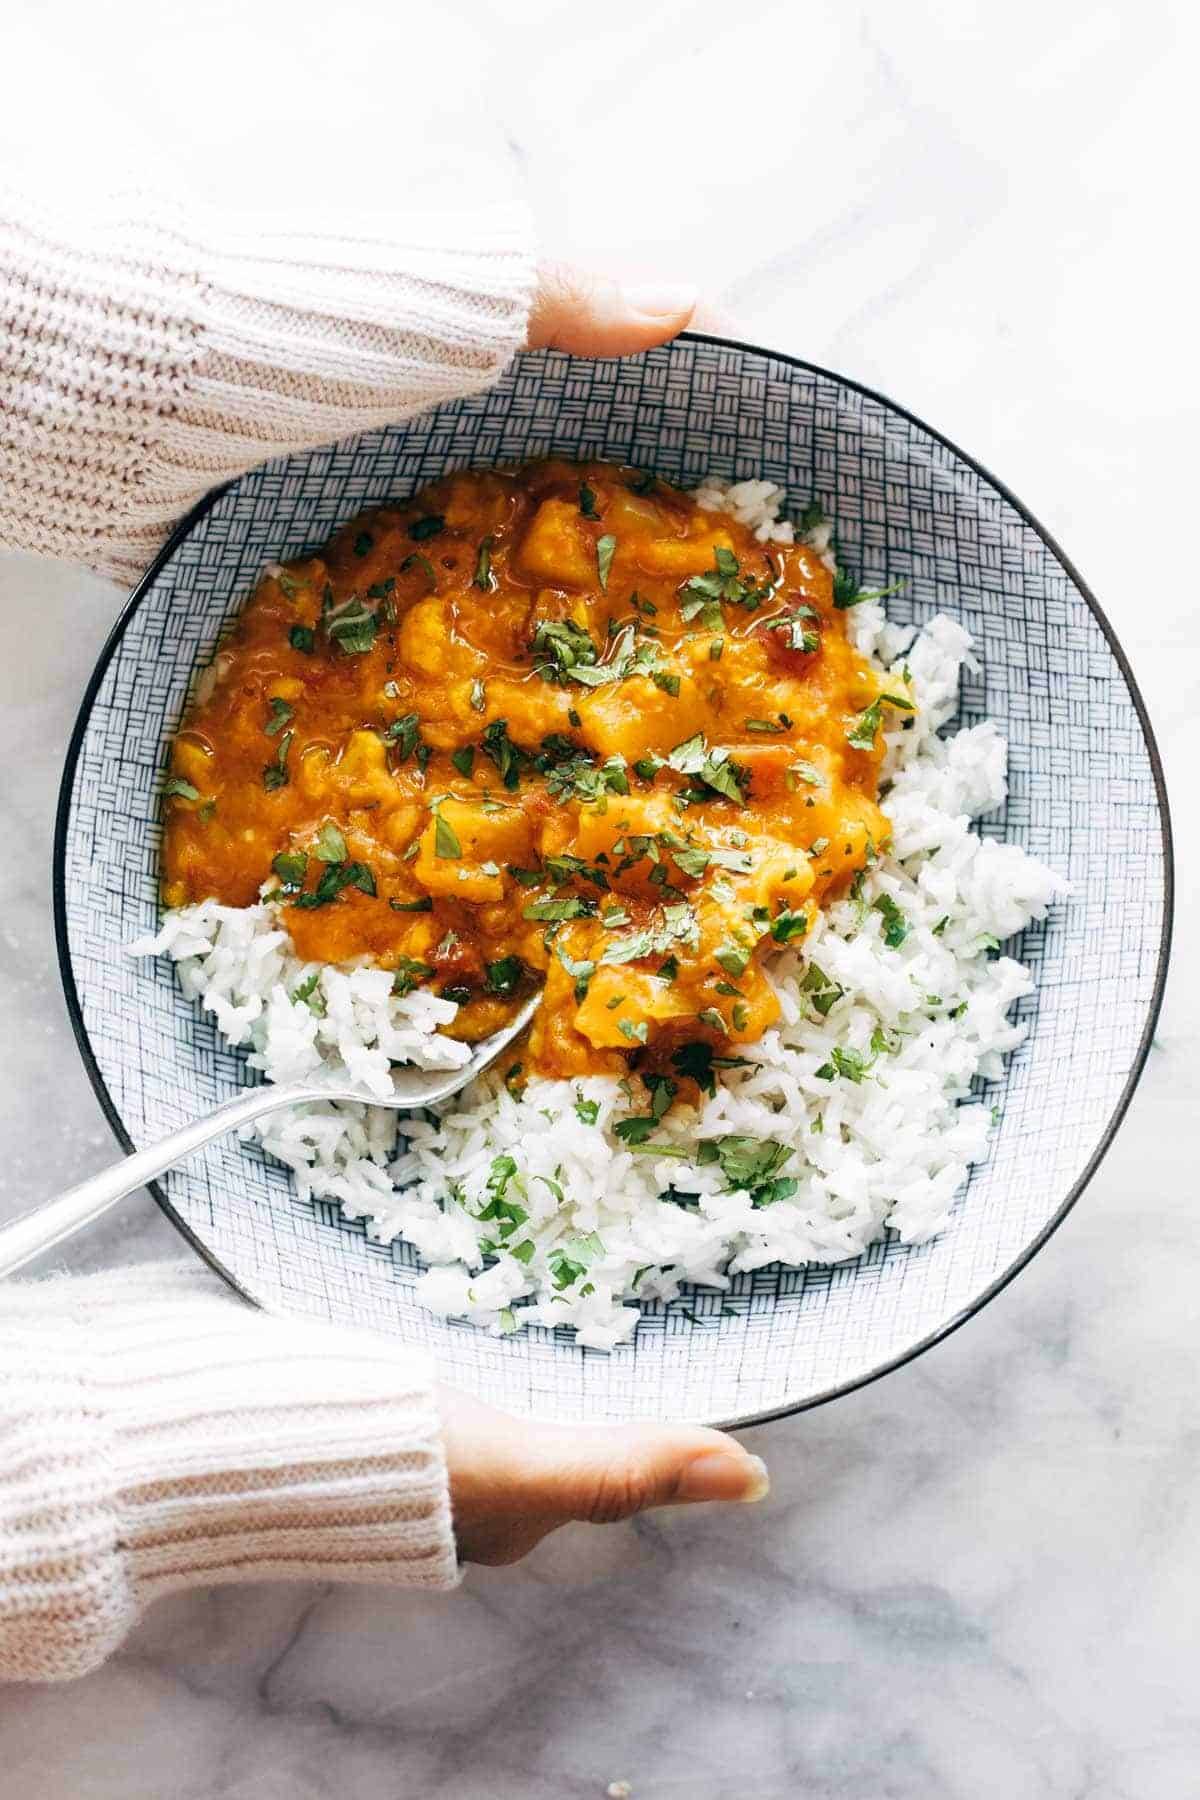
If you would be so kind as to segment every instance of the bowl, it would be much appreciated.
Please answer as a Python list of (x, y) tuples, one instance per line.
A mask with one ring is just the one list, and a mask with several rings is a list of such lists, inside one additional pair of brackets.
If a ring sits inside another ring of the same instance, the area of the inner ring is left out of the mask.
[(355, 441), (270, 463), (212, 495), (178, 528), (123, 610), (86, 691), (63, 774), (55, 857), (55, 905), (62, 978), (80, 1049), (115, 1132), (127, 1150), (164, 1134), (245, 1084), (243, 1060), (183, 996), (171, 963), (131, 960), (123, 947), (156, 923), (161, 771), (192, 673), (269, 560), (300, 556), (356, 510), (410, 493), (452, 468), (550, 454), (632, 461), (686, 486), (708, 471), (778, 481), (795, 507), (817, 493), (827, 502), (850, 567), (907, 581), (889, 614), (914, 623), (945, 609), (971, 630), (981, 665), (961, 690), (961, 723), (992, 715), (1010, 739), (1010, 799), (982, 830), (1021, 843), (1072, 881), (1073, 897), (1012, 946), (1037, 982), (1019, 1008), (1031, 1031), (990, 1098), (1000, 1115), (988, 1161), (976, 1167), (943, 1234), (915, 1248), (889, 1237), (855, 1260), (827, 1267), (768, 1268), (735, 1279), (728, 1294), (698, 1290), (681, 1306), (647, 1308), (631, 1345), (610, 1355), (579, 1348), (569, 1333), (534, 1330), (501, 1339), (432, 1315), (415, 1304), (416, 1255), (403, 1244), (378, 1245), (327, 1201), (300, 1201), (287, 1173), (255, 1147), (227, 1138), (162, 1179), (155, 1196), (192, 1244), (242, 1293), (262, 1305), (392, 1332), (437, 1353), (445, 1377), (509, 1408), (560, 1419), (658, 1417), (741, 1424), (831, 1400), (930, 1347), (993, 1297), (1046, 1240), (1080, 1194), (1111, 1141), (1144, 1064), (1165, 977), (1171, 914), (1171, 839), (1161, 767), (1143, 704), (1113, 630), (1074, 570), (1031, 514), (975, 461), (901, 408), (854, 382), (779, 354), (692, 334), (635, 360), (592, 362), (553, 352), (523, 356), (495, 390)]

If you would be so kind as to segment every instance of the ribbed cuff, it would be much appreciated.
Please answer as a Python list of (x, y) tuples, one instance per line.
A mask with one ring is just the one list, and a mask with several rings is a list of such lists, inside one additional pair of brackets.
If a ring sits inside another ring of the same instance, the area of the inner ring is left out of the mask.
[(146, 567), (171, 523), (213, 485), (277, 455), (341, 440), (492, 385), (523, 343), (535, 279), (532, 226), (518, 198), (457, 214), (306, 218), (301, 229), (272, 216), (235, 219), (144, 193), (35, 202), (6, 190), (0, 192), (0, 316), (14, 327), (0, 347), (0, 542), (83, 560), (127, 580)]
[(158, 1266), (111, 1275), (8, 1286), (0, 1322), (0, 1677), (67, 1678), (94, 1667), (119, 1644), (143, 1606), (158, 1594), (186, 1587), (267, 1577), (372, 1582), (445, 1590), (459, 1579), (430, 1361), (396, 1342), (307, 1320), (280, 1318), (252, 1310), (197, 1267)]
[(336, 1579), (444, 1589), (458, 1581), (445, 1466), (429, 1358), (386, 1340), (312, 1321), (270, 1317), (222, 1295), (206, 1293), (202, 1297), (151, 1302), (106, 1331), (104, 1351), (89, 1385), (109, 1424), (109, 1457), (120, 1551), (139, 1600), (191, 1585), (265, 1578)]

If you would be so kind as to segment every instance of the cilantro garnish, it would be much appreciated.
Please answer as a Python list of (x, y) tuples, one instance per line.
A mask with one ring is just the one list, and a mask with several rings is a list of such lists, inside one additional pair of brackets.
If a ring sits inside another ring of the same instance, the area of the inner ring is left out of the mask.
[(289, 784), (289, 777), (287, 766), (288, 755), (293, 741), (293, 734), (289, 730), (280, 740), (279, 747), (274, 762), (266, 766), (263, 772), (263, 786), (268, 791), (275, 791)]
[(522, 964), (517, 956), (509, 956), (494, 962), (488, 963), (486, 967), (487, 984), (491, 992), (503, 997), (511, 995), (517, 989), (522, 977)]
[(329, 636), (345, 654), (365, 654), (373, 648), (378, 628), (378, 621), (375, 614), (364, 606), (361, 600), (354, 597), (335, 613), (329, 614), (326, 619), (326, 629)]
[(882, 707), (887, 705), (904, 712), (913, 713), (916, 709), (914, 703), (906, 697), (892, 694), (883, 694), (857, 715), (845, 732), (846, 740), (853, 748), (868, 750), (874, 747), (882, 719)]
[(439, 859), (450, 860), (460, 858), (462, 853), (458, 838), (449, 822), (439, 811), (435, 816), (435, 854)]
[(909, 929), (908, 923), (903, 912), (893, 899), (888, 894), (881, 894), (874, 903), (874, 910), (881, 914), (883, 921), (883, 942), (887, 947), (895, 949), (900, 947), (907, 937)]
[(308, 858), (304, 852), (280, 852), (272, 860), (271, 867), (282, 883), (283, 891), (298, 891), (302, 886), (306, 875)]
[(279, 733), (294, 718), (294, 708), (285, 700), (276, 697), (269, 700), (270, 716), (263, 728), (266, 735), (273, 736)]
[(504, 787), (510, 791), (516, 790), (519, 784), (520, 772), (520, 753), (509, 738), (506, 719), (497, 719), (488, 725), (482, 735), (481, 744), (484, 751), (496, 766)]
[(328, 864), (345, 862), (347, 858), (347, 848), (343, 834), (337, 826), (327, 820), (322, 826), (314, 847), (314, 855), (322, 862)]

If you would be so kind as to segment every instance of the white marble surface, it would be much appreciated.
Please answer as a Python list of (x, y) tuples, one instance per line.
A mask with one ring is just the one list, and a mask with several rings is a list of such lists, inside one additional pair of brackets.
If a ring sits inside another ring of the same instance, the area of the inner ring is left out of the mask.
[[(1028, 1271), (974, 1323), (913, 1366), (826, 1410), (746, 1434), (772, 1466), (775, 1495), (757, 1514), (687, 1513), (560, 1535), (517, 1571), (473, 1573), (453, 1600), (271, 1587), (184, 1597), (157, 1607), (113, 1664), (71, 1687), (0, 1693), (0, 1792), (27, 1800), (583, 1800), (625, 1777), (639, 1800), (746, 1795), (781, 1800), (1184, 1800), (1200, 1790), (1195, 1670), (1200, 1649), (1200, 1410), (1195, 1393), (1198, 882), (1184, 760), (1200, 709), (1200, 616), (1192, 549), (1198, 385), (1192, 326), (1197, 24), (1169, 0), (843, 5), (834, 0), (567, 7), (550, 0), (472, 1), (452, 29), (455, 89), (438, 101), (443, 144), (499, 111), (527, 169), (549, 246), (604, 265), (701, 279), (750, 336), (875, 383), (968, 447), (1026, 498), (1081, 566), (1124, 639), (1161, 737), (1183, 843), (1175, 968), (1157, 1045), (1125, 1129), (1084, 1201)], [(334, 39), (362, 26), (337, 80), (361, 117), (295, 153), (311, 181), (345, 193), (363, 157), (386, 187), (436, 66), (429, 25), (363, 0), (193, 7), (19, 0), (4, 15), (5, 128), (39, 157), (125, 153), (221, 186), (280, 124), (304, 115)], [(48, 878), (54, 794), (70, 720), (118, 596), (72, 572), (0, 557), (7, 649), (0, 661), (0, 976), (11, 1014), (0, 1103), (0, 1207), (11, 1210), (100, 1164), (112, 1142), (75, 1057), (54, 968)], [(172, 1232), (146, 1198), (65, 1257), (74, 1269), (177, 1251)], [(493, 74), (472, 73), (471, 26), (492, 40)], [(67, 1123), (39, 1129), (52, 1089)]]

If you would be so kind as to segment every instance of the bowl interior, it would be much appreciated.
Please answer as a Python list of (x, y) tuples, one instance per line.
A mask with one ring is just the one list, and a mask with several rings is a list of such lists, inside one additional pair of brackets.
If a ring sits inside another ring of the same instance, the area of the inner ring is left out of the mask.
[(1101, 619), (1052, 545), (1009, 496), (951, 446), (886, 401), (824, 372), (745, 347), (692, 338), (633, 361), (591, 363), (552, 353), (524, 357), (495, 391), (351, 443), (273, 463), (234, 483), (194, 519), (150, 573), (121, 622), (87, 698), (65, 777), (56, 878), (64, 972), (82, 1043), (115, 1125), (136, 1145), (149, 1141), (231, 1094), (246, 1079), (241, 1060), (182, 997), (171, 964), (130, 960), (122, 947), (156, 921), (159, 777), (192, 672), (267, 560), (302, 554), (356, 509), (409, 493), (451, 468), (552, 453), (628, 460), (688, 485), (708, 470), (780, 482), (793, 506), (818, 493), (834, 516), (845, 559), (867, 578), (907, 580), (890, 616), (916, 622), (945, 609), (972, 631), (982, 668), (962, 688), (962, 722), (994, 716), (1010, 740), (1010, 800), (982, 829), (1018, 841), (1071, 879), (1074, 897), (1013, 948), (1034, 969), (1037, 990), (1018, 1006), (1033, 1028), (1003, 1082), (987, 1089), (1001, 1116), (989, 1162), (976, 1169), (943, 1236), (915, 1249), (890, 1240), (835, 1268), (766, 1269), (642, 1318), (633, 1346), (610, 1356), (576, 1348), (569, 1333), (527, 1332), (502, 1340), (430, 1315), (412, 1302), (415, 1257), (403, 1244), (377, 1245), (327, 1202), (300, 1202), (285, 1171), (238, 1141), (222, 1141), (164, 1179), (161, 1198), (211, 1257), (249, 1294), (267, 1304), (397, 1333), (436, 1350), (447, 1377), (505, 1405), (555, 1417), (745, 1419), (813, 1402), (871, 1376), (943, 1333), (1007, 1277), (1061, 1216), (1106, 1145), (1141, 1065), (1165, 961), (1168, 868), (1161, 780), (1135, 693)]

